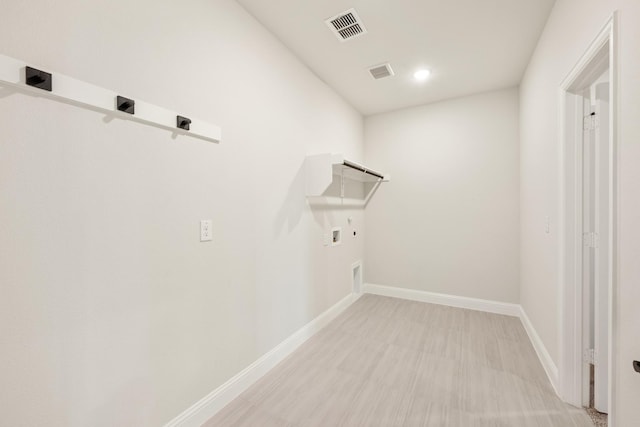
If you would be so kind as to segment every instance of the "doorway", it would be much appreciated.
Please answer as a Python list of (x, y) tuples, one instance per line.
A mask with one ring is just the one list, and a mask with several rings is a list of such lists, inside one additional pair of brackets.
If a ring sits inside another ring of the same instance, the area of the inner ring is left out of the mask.
[(609, 175), (608, 171), (609, 137), (609, 68), (585, 89), (581, 97), (583, 101), (582, 164), (582, 224), (583, 244), (582, 248), (583, 338), (583, 406), (594, 409), (600, 413), (608, 413), (608, 312), (609, 290), (608, 284), (609, 268), (607, 256), (609, 241)]
[(612, 399), (612, 360), (613, 302), (615, 254), (615, 180), (616, 173), (615, 148), (615, 75), (614, 14), (560, 87), (561, 130), (561, 201), (562, 211), (560, 264), (562, 268), (560, 283), (562, 291), (562, 322), (560, 346), (561, 356), (559, 373), (561, 397), (569, 403), (591, 409), (592, 413), (609, 413)]

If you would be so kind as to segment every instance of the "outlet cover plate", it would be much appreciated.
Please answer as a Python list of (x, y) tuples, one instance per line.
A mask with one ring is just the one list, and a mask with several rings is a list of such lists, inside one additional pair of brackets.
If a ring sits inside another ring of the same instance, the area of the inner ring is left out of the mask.
[(201, 242), (210, 241), (212, 240), (212, 220), (201, 220), (200, 223), (200, 240)]

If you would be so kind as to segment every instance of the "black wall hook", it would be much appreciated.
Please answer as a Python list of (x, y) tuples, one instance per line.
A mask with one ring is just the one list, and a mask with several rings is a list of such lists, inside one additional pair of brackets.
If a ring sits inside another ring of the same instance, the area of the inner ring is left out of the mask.
[(27, 66), (25, 69), (25, 81), (27, 85), (51, 92), (52, 90), (52, 74)]
[(177, 115), (177, 127), (184, 130), (190, 130), (191, 119), (181, 116)]
[(120, 96), (117, 96), (116, 105), (118, 110), (129, 114), (135, 114), (135, 101), (131, 99)]

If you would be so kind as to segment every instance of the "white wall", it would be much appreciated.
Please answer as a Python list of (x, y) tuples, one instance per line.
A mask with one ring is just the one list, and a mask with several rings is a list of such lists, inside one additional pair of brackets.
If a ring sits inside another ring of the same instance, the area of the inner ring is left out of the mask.
[[(553, 10), (523, 79), (520, 92), (521, 129), (521, 303), (557, 365), (559, 357), (559, 331), (558, 236), (557, 229), (559, 208), (558, 87), (615, 9), (619, 11), (619, 77), (618, 202), (618, 277), (614, 324), (615, 332), (614, 345), (616, 368), (614, 375), (614, 412), (616, 427), (640, 425), (640, 413), (637, 409), (637, 399), (640, 394), (640, 375), (633, 373), (631, 366), (632, 360), (640, 358), (640, 340), (638, 334), (640, 314), (636, 304), (640, 298), (640, 247), (637, 243), (640, 239), (640, 200), (638, 193), (640, 154), (640, 79), (640, 25), (640, 2), (633, 0), (558, 0)], [(544, 234), (544, 216), (551, 216), (551, 234)]]
[[(347, 216), (362, 224), (362, 209), (309, 208), (305, 201), (302, 165), (306, 153), (337, 152), (362, 161), (363, 118), (322, 83), (233, 0), (151, 1), (37, 1), (1, 3), (0, 52), (155, 104), (221, 125), (224, 140), (218, 145), (187, 138), (172, 139), (169, 132), (126, 121), (107, 121), (98, 113), (0, 88), (0, 390), (1, 424), (15, 426), (142, 426), (163, 424), (200, 399), (351, 291), (350, 264), (362, 257), (362, 239), (347, 239), (341, 247), (323, 247), (321, 234), (335, 225), (346, 226)], [(199, 220), (212, 218), (214, 241), (199, 243)]]
[(368, 165), (391, 175), (391, 182), (382, 184), (367, 208), (366, 220), (365, 281), (370, 283), (507, 302), (518, 302), (519, 259), (518, 164), (518, 91), (514, 88), (471, 96), (365, 118), (366, 161)]

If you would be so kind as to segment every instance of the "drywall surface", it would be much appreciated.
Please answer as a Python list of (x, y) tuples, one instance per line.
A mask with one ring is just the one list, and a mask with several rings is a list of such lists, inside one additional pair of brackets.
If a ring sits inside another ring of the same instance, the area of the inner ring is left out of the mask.
[(506, 302), (518, 302), (519, 259), (518, 166), (518, 91), (514, 88), (457, 99), (365, 118), (366, 159), (370, 166), (390, 174), (391, 182), (382, 184), (368, 206), (366, 218), (365, 281), (370, 283)]
[[(619, 27), (618, 39), (619, 67), (619, 86), (617, 159), (618, 163), (617, 190), (619, 214), (617, 220), (618, 256), (616, 293), (614, 297), (614, 347), (615, 357), (613, 413), (616, 427), (640, 425), (640, 413), (637, 409), (637, 398), (640, 394), (640, 375), (633, 373), (631, 360), (640, 358), (640, 341), (637, 336), (640, 317), (637, 302), (640, 298), (640, 247), (637, 243), (640, 239), (640, 200), (638, 193), (640, 154), (640, 79), (640, 26), (640, 3), (634, 0), (589, 1), (571, 0), (558, 0), (553, 10), (523, 79), (520, 92), (521, 134), (521, 303), (555, 362), (559, 362), (559, 339), (560, 321), (558, 312), (560, 304), (558, 229), (560, 203), (558, 119), (558, 87), (614, 11), (618, 9)], [(551, 217), (551, 233), (545, 234), (545, 216)]]
[[(323, 234), (335, 226), (346, 226), (349, 215), (359, 227), (363, 223), (362, 209), (321, 205), (311, 208), (305, 200), (303, 162), (306, 154), (337, 151), (362, 162), (363, 118), (320, 81), (233, 0), (158, 1), (38, 1), (3, 2), (0, 17), (0, 53), (29, 61), (35, 66), (58, 72), (222, 126), (221, 145), (180, 136), (173, 138), (169, 132), (49, 100), (0, 88), (0, 388), (1, 425), (17, 426), (157, 426), (166, 423), (351, 292), (351, 263), (362, 258), (362, 238), (347, 239), (338, 247), (323, 246)], [(213, 220), (213, 241), (199, 242), (199, 221)]]

